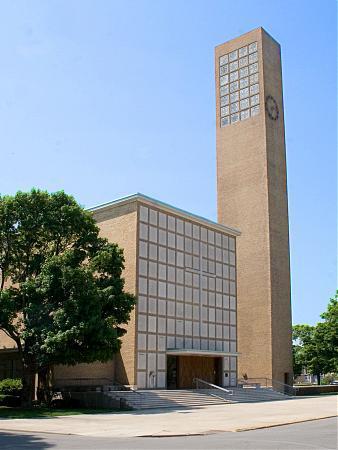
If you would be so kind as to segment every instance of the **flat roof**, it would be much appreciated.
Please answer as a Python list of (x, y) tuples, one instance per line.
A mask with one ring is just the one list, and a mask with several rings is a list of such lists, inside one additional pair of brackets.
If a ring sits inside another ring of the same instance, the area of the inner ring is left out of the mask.
[(203, 217), (173, 206), (164, 202), (155, 199), (140, 193), (136, 193), (128, 196), (117, 199), (113, 201), (102, 204), (89, 208), (88, 207), (88, 211), (95, 212), (106, 209), (107, 208), (119, 206), (136, 201), (146, 204), (149, 206), (154, 206), (192, 220), (194, 220), (207, 226), (210, 226), (220, 231), (225, 232), (234, 236), (238, 236), (241, 234), (239, 230), (231, 227), (226, 226)]

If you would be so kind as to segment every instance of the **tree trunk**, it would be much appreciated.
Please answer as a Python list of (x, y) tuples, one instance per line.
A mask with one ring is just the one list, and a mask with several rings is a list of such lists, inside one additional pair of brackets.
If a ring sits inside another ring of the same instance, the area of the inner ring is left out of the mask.
[(321, 383), (320, 378), (320, 374), (316, 374), (317, 380), (317, 384), (320, 385)]
[(39, 396), (39, 400), (44, 403), (49, 407), (51, 406), (52, 396), (52, 372), (50, 366), (46, 366), (45, 368), (40, 370), (39, 373), (39, 390), (38, 388)]
[(35, 371), (32, 366), (25, 364), (23, 366), (23, 377), (22, 381), (23, 383), (23, 387), (22, 406), (27, 408), (31, 408), (35, 395)]

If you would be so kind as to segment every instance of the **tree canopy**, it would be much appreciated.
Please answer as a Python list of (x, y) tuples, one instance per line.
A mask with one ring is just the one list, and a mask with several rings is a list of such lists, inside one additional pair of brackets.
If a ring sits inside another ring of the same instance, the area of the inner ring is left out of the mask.
[(37, 189), (27, 193), (18, 192), (15, 196), (0, 197), (0, 329), (15, 341), (23, 364), (26, 392), (32, 389), (32, 378), (35, 373), (56, 364), (72, 365), (81, 362), (108, 361), (121, 346), (120, 338), (125, 332), (123, 325), (127, 323), (135, 303), (134, 296), (125, 292), (122, 271), (124, 267), (123, 251), (117, 246), (100, 237), (98, 228), (91, 214), (78, 205), (74, 199), (63, 192), (49, 193)]
[(320, 374), (331, 372), (338, 372), (338, 290), (335, 297), (330, 299), (327, 309), (321, 316), (323, 321), (314, 326), (306, 325), (297, 325), (293, 326), (293, 342), (294, 370), (294, 375), (300, 375), (303, 367), (310, 373), (317, 376), (318, 384), (320, 384)]

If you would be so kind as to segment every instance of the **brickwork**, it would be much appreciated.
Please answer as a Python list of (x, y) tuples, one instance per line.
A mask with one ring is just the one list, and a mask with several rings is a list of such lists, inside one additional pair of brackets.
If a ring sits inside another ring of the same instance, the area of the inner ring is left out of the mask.
[[(216, 122), (218, 217), (219, 222), (239, 228), (243, 234), (238, 241), (238, 325), (239, 375), (247, 373), (249, 377), (261, 377), (274, 378), (284, 382), (284, 373), (292, 374), (291, 345), (291, 324), (288, 226), (283, 107), (280, 56), (280, 46), (261, 27), (215, 48), (216, 78)], [(257, 41), (258, 51), (258, 68), (260, 91), (260, 113), (249, 119), (221, 127), (219, 86), (219, 57)], [(274, 98), (278, 106), (278, 117), (275, 121), (266, 114), (264, 102), (268, 95)]]

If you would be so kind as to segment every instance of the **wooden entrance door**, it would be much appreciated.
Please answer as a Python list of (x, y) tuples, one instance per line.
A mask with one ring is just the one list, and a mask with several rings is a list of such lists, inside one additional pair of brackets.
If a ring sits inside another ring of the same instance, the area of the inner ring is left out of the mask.
[(193, 388), (193, 378), (199, 378), (205, 381), (215, 384), (220, 384), (222, 367), (220, 358), (199, 356), (178, 356), (177, 379), (177, 388)]

